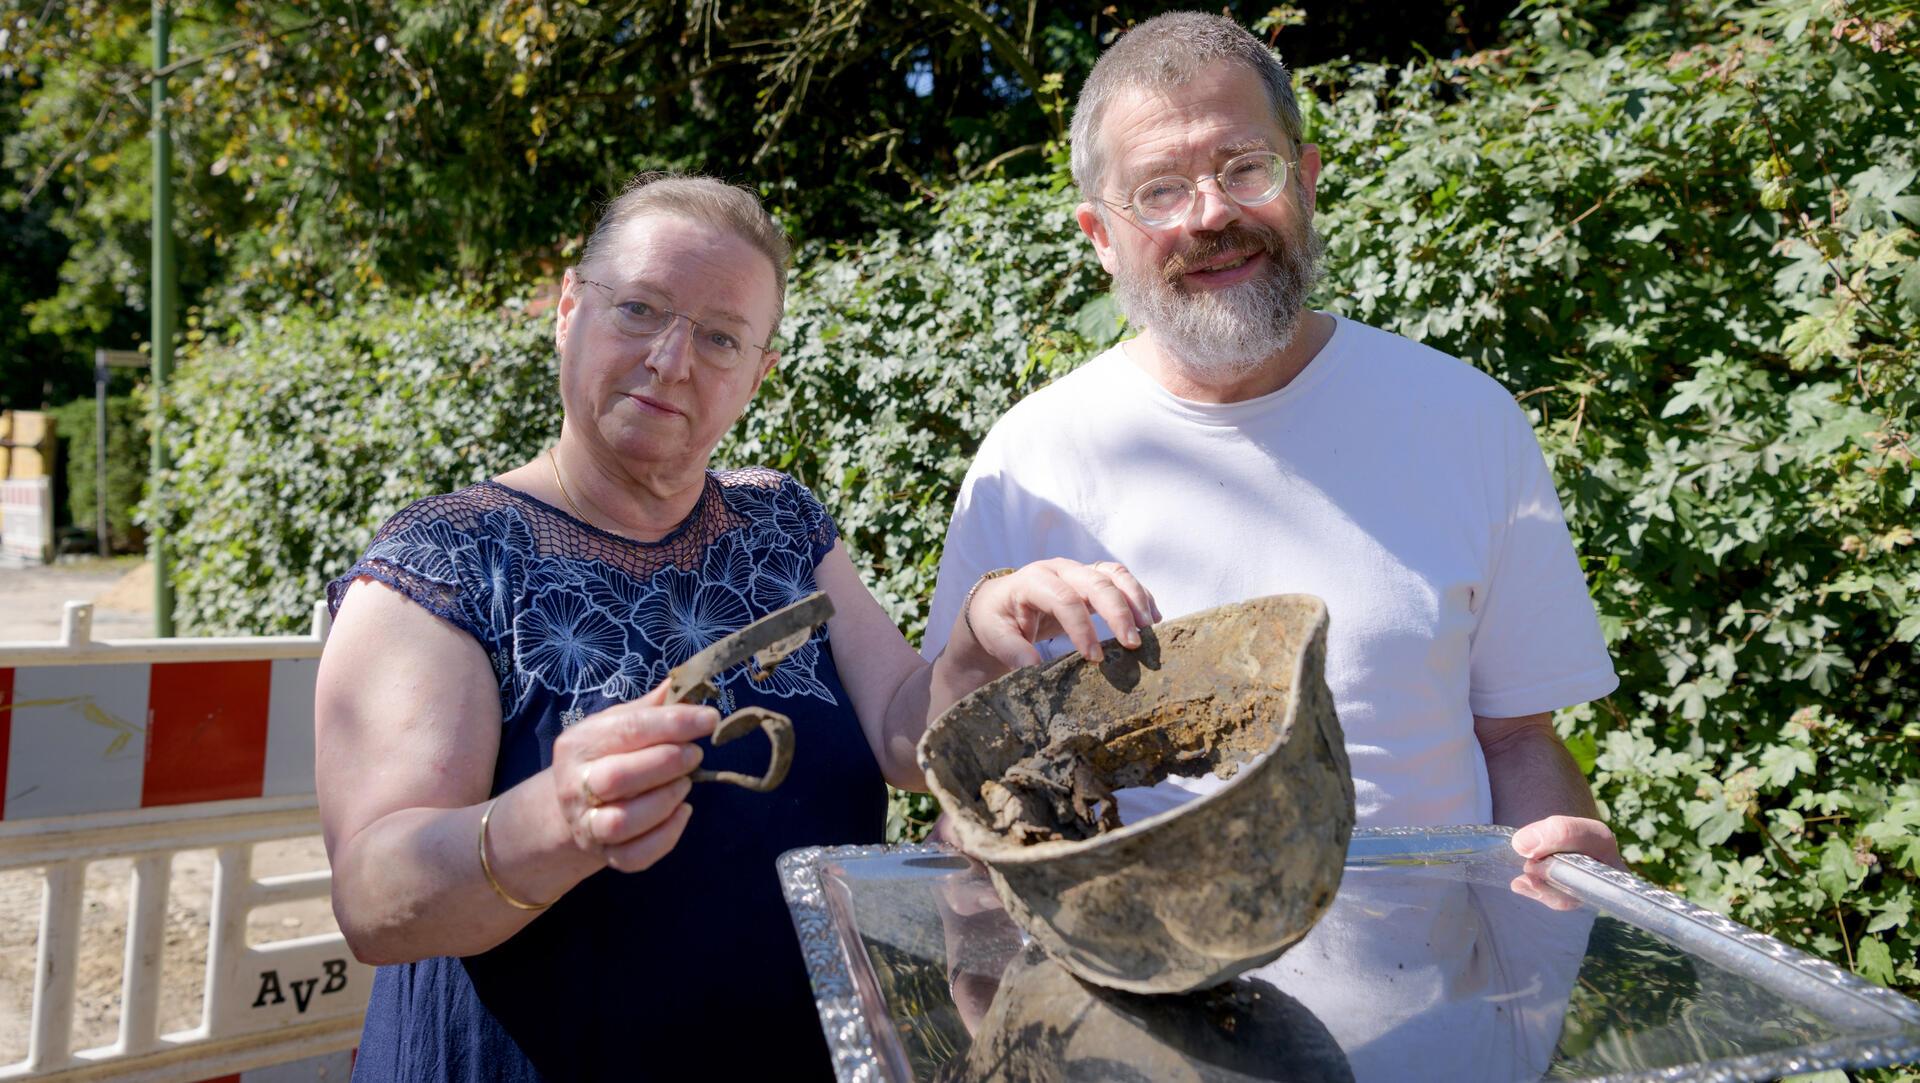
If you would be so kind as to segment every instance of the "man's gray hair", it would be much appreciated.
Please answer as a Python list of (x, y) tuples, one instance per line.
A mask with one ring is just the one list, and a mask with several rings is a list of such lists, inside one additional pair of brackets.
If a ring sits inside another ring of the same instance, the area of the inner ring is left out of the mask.
[(776, 287), (776, 328), (784, 309), (787, 269), (791, 260), (791, 243), (786, 233), (771, 217), (754, 192), (710, 177), (651, 172), (635, 176), (605, 209), (584, 245), (579, 265), (583, 267), (595, 262), (624, 224), (649, 214), (673, 214), (734, 234), (770, 260)]
[(1149, 19), (1121, 36), (1099, 59), (1077, 98), (1070, 131), (1072, 174), (1084, 198), (1096, 202), (1105, 167), (1098, 133), (1104, 114), (1122, 92), (1136, 88), (1163, 91), (1178, 87), (1223, 62), (1241, 64), (1260, 78), (1282, 133), (1296, 146), (1303, 141), (1303, 122), (1287, 68), (1265, 44), (1230, 18), (1198, 12), (1171, 12)]

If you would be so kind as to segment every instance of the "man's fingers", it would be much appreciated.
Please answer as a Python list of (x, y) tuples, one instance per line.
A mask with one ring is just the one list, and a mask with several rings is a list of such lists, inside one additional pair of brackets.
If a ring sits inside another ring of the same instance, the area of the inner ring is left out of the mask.
[(1558, 853), (1581, 853), (1617, 868), (1624, 868), (1615, 836), (1605, 824), (1591, 818), (1558, 815), (1550, 816), (1525, 826), (1515, 832), (1511, 843), (1516, 852), (1527, 859), (1539, 859)]
[(608, 866), (621, 871), (634, 872), (647, 868), (661, 859), (677, 845), (692, 814), (691, 806), (683, 803), (674, 807), (665, 822), (650, 831), (620, 845), (605, 848), (604, 852)]
[(1015, 626), (992, 620), (983, 620), (975, 625), (975, 634), (981, 645), (991, 656), (1012, 670), (1041, 663), (1044, 659), (1030, 641), (1031, 634)]
[(1123, 565), (1117, 562), (1102, 562), (1092, 566), (1106, 572), (1114, 584), (1125, 596), (1133, 613), (1136, 627), (1145, 627), (1158, 622), (1162, 619), (1156, 603), (1147, 588)]
[(1060, 576), (1054, 574), (1053, 581), (1037, 591), (1027, 600), (1028, 604), (1039, 608), (1049, 615), (1075, 647), (1087, 660), (1097, 662), (1102, 658), (1103, 654), (1098, 633), (1092, 622), (1092, 614), (1085, 593)]
[(1137, 648), (1141, 641), (1138, 629), (1145, 623), (1133, 603), (1114, 576), (1113, 569), (1125, 570), (1116, 564), (1103, 564), (1089, 567), (1076, 567), (1061, 577), (1105, 622), (1120, 644), (1129, 648)]

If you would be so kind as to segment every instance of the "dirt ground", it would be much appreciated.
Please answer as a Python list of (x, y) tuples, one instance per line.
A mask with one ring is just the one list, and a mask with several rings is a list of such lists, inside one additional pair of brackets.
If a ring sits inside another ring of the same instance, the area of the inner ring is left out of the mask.
[(95, 604), (93, 637), (99, 639), (152, 637), (152, 576), (150, 567), (137, 558), (89, 559), (52, 565), (0, 564), (0, 642), (58, 640), (66, 601), (89, 601)]
[[(95, 602), (94, 637), (100, 639), (151, 637), (151, 571), (137, 559), (0, 567), (0, 643), (57, 639), (66, 600)], [(111, 1044), (117, 1035), (131, 880), (130, 861), (93, 862), (86, 875), (73, 1037), (75, 1049)], [(162, 1033), (191, 1028), (200, 1022), (214, 866), (213, 851), (193, 851), (175, 855), (169, 885), (159, 1020)], [(26, 1057), (44, 880), (39, 870), (0, 873), (0, 1066)], [(249, 919), (249, 943), (256, 945), (336, 930), (326, 898), (256, 910)], [(257, 844), (253, 872), (256, 878), (325, 868), (325, 855), (318, 836)]]

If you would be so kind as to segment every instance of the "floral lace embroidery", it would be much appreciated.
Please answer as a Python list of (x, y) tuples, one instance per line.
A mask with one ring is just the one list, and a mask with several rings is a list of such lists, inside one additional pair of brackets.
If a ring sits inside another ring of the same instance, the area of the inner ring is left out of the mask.
[[(515, 717), (546, 694), (562, 702), (561, 724), (570, 724), (601, 705), (637, 698), (663, 680), (668, 670), (727, 633), (817, 590), (814, 567), (838, 534), (826, 512), (804, 487), (775, 471), (753, 470), (709, 475), (708, 489), (688, 522), (657, 544), (637, 543), (593, 528), (522, 493), (491, 483), (417, 503), (385, 523), (360, 561), (328, 590), (335, 609), (350, 582), (364, 575), (381, 581), (479, 638), (500, 681), (503, 712)], [(836, 700), (817, 673), (826, 636), (823, 628), (756, 688), (764, 695)], [(714, 680), (723, 713), (733, 708), (736, 682), (746, 679), (744, 664)]]

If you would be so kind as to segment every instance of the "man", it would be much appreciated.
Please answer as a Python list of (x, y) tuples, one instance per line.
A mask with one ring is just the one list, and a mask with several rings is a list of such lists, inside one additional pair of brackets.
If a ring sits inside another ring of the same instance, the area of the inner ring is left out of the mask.
[[(1471, 366), (1405, 339), (1304, 307), (1319, 272), (1320, 241), (1311, 224), (1320, 152), (1305, 142), (1287, 71), (1257, 39), (1227, 18), (1179, 12), (1143, 22), (1105, 52), (1080, 94), (1072, 125), (1072, 169), (1084, 199), (1076, 218), (1114, 282), (1115, 296), (1139, 334), (1015, 406), (988, 435), (965, 481), (950, 527), (923, 650), (938, 653), (971, 587), (992, 570), (1053, 556), (1122, 564), (1149, 587), (1166, 617), (1282, 591), (1319, 594), (1331, 611), (1327, 672), (1353, 763), (1360, 824), (1376, 826), (1495, 822), (1516, 826), (1515, 849), (1530, 859), (1575, 850), (1618, 864), (1617, 848), (1577, 767), (1551, 727), (1551, 711), (1608, 694), (1617, 685), (1541, 451), (1512, 395)], [(1129, 820), (1220, 784), (1207, 777), (1121, 797)]]

